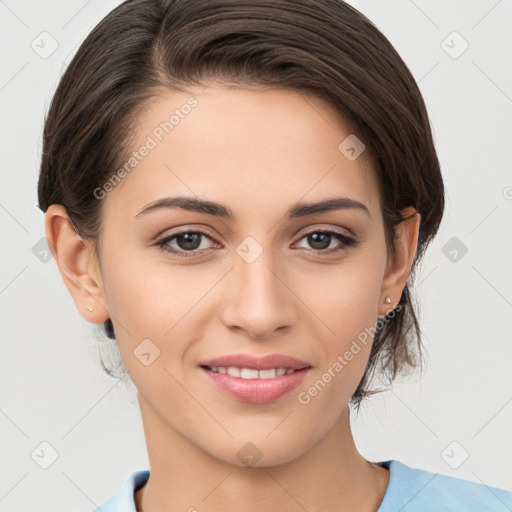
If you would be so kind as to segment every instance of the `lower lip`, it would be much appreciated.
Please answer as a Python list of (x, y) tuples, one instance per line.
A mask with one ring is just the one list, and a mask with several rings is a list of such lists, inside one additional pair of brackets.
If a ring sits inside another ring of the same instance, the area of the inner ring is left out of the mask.
[(206, 373), (216, 387), (230, 396), (240, 401), (252, 403), (265, 403), (275, 401), (301, 384), (307, 373), (312, 368), (310, 367), (298, 370), (291, 374), (269, 379), (246, 379), (235, 377), (225, 374), (217, 373), (202, 367), (199, 368)]

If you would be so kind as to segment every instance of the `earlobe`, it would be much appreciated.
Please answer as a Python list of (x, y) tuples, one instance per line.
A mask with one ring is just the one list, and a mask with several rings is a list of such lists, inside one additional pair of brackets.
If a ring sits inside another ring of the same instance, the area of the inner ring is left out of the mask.
[[(404, 219), (396, 228), (395, 251), (394, 256), (389, 259), (381, 289), (381, 299), (378, 312), (379, 315), (385, 315), (395, 308), (400, 299), (410, 273), (417, 250), (421, 215), (414, 208), (410, 207), (402, 210), (402, 216)], [(390, 297), (391, 301), (386, 302), (385, 297)]]
[(102, 283), (93, 243), (82, 239), (75, 230), (67, 214), (66, 210), (63, 205), (54, 204), (49, 207), (45, 214), (45, 228), (48, 244), (56, 262), (64, 282), (80, 314), (88, 321), (94, 323), (104, 323), (109, 317), (104, 298)]

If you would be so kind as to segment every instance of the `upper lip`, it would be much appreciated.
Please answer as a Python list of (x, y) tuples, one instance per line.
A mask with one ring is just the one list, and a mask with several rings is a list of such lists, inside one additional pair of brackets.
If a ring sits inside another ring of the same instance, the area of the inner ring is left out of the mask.
[(270, 369), (274, 368), (301, 369), (312, 366), (309, 363), (292, 357), (278, 354), (272, 354), (262, 357), (257, 357), (246, 354), (235, 354), (224, 356), (207, 360), (200, 363), (200, 366), (219, 367), (229, 367), (248, 368), (260, 370)]

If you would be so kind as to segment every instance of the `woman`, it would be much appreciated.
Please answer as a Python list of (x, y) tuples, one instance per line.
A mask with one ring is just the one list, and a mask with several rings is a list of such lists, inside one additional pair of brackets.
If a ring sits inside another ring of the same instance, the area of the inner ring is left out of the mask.
[(512, 510), (511, 492), (410, 467), (397, 460), (368, 461), (356, 450), (348, 414), (373, 392), (370, 385), (376, 371), (390, 379), (421, 364), (420, 331), (408, 286), (415, 267), (438, 230), (444, 210), (444, 187), (424, 102), (411, 73), (389, 42), (366, 17), (340, 0), (128, 0), (109, 13), (87, 37), (61, 79), (46, 119), (38, 204), (44, 213), (47, 237), (64, 280), (80, 313), (90, 322), (104, 325), (105, 333), (118, 344), (124, 367), (137, 388), (151, 470), (137, 471), (97, 511), (250, 510), (406, 511), (442, 510)]

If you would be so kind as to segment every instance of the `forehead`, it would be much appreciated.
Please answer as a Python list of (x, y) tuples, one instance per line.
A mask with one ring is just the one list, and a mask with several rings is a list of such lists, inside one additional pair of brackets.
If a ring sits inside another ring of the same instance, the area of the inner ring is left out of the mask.
[(107, 196), (107, 203), (124, 203), (131, 218), (147, 203), (168, 196), (196, 196), (230, 204), (230, 209), (243, 215), (271, 212), (278, 216), (292, 204), (300, 200), (310, 202), (334, 196), (345, 196), (363, 202), (372, 213), (380, 209), (377, 181), (371, 164), (364, 151), (356, 160), (347, 158), (346, 148), (354, 138), (349, 126), (342, 122), (331, 106), (318, 97), (293, 90), (256, 87), (244, 88), (213, 82), (206, 86), (189, 87), (188, 92), (161, 90), (132, 122), (132, 143), (125, 161), (124, 177)]

